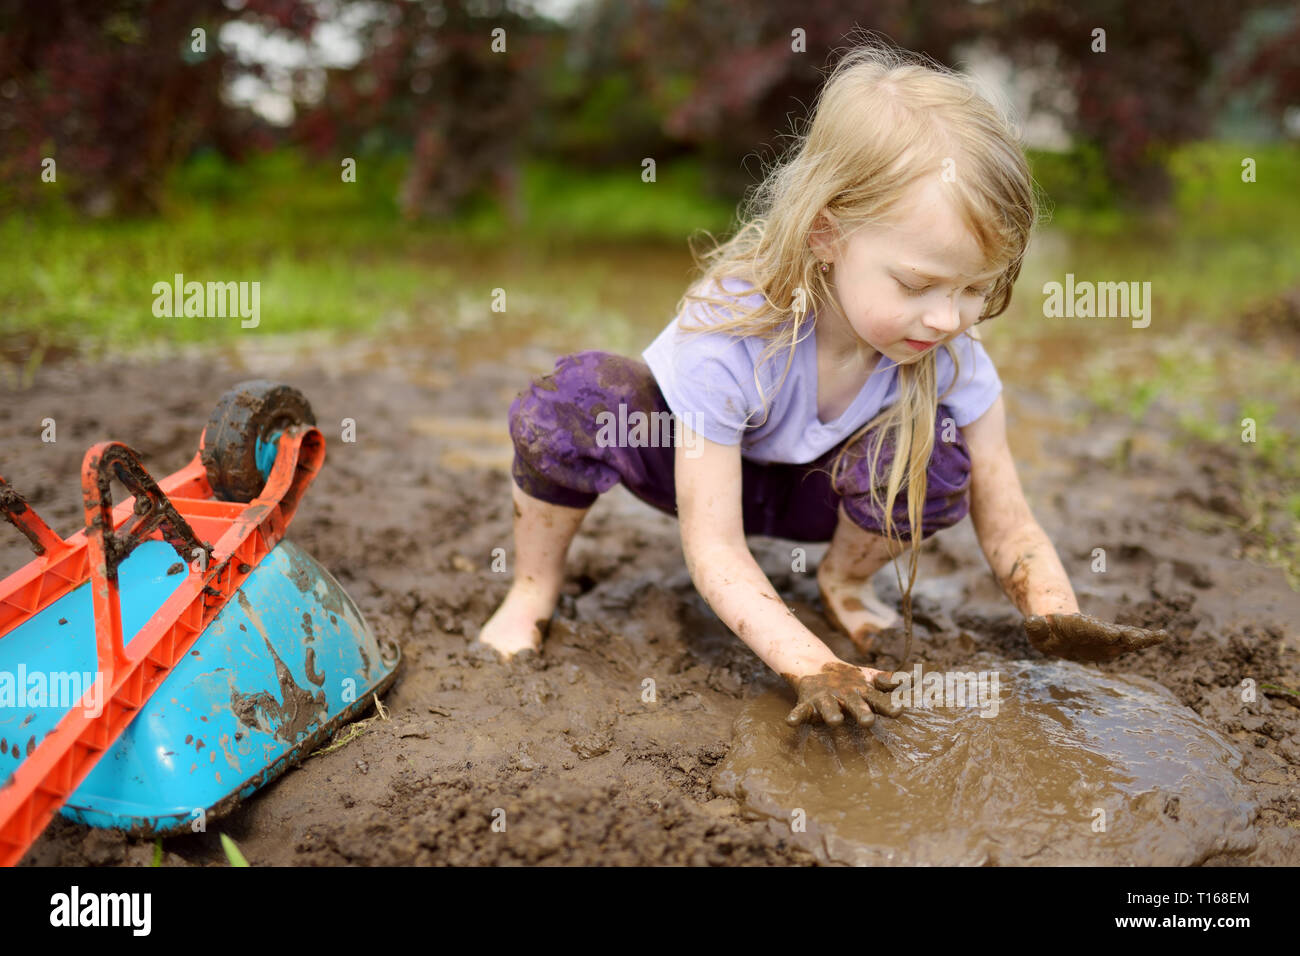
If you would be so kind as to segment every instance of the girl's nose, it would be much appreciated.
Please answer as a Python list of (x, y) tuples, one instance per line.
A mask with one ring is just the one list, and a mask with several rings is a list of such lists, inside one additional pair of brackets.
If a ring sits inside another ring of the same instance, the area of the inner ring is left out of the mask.
[(927, 310), (923, 319), (923, 324), (941, 333), (947, 333), (957, 330), (960, 326), (960, 316), (956, 293), (942, 299), (939, 304), (930, 306)]

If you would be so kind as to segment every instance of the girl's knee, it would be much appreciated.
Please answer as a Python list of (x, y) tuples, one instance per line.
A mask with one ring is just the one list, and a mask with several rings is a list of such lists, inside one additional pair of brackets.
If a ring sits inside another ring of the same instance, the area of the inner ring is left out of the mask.
[[(968, 514), (971, 465), (968, 446), (948, 407), (940, 405), (936, 416), (934, 442), (926, 472), (925, 498), (922, 504), (921, 527), (925, 536), (957, 523)], [(888, 442), (881, 448), (874, 472), (870, 466), (869, 450), (877, 437), (869, 432), (853, 452), (854, 459), (842, 484), (844, 511), (856, 525), (874, 534), (885, 534), (886, 521), (882, 507), (893, 461), (893, 450)], [(904, 542), (913, 538), (908, 511), (908, 482), (905, 474), (904, 480), (897, 494), (892, 511), (892, 524)], [(872, 487), (876, 488), (877, 500), (872, 497)]]
[(608, 352), (589, 350), (559, 357), (552, 372), (537, 377), (516, 396), (509, 409), (509, 428), (515, 451), (512, 471), (517, 484), (526, 492), (547, 501), (579, 507), (589, 506), (597, 495), (630, 475), (634, 482), (645, 465), (607, 439), (608, 425), (605, 421), (612, 414), (616, 421), (627, 421), (629, 416), (620, 410), (650, 412), (663, 403), (650, 369), (643, 362)]
[(509, 430), (513, 445), (512, 476), (517, 486), (527, 494), (545, 502), (586, 508), (596, 500), (592, 489), (579, 487), (586, 460), (592, 449), (591, 432), (579, 402), (583, 380), (581, 363), (576, 356), (563, 356), (557, 360), (553, 371), (536, 377), (512, 401), (508, 414)]
[(536, 377), (516, 396), (509, 409), (510, 434), (517, 446), (530, 443), (557, 432), (564, 436), (560, 443), (582, 448), (587, 446), (600, 427), (596, 416), (604, 410), (618, 415), (620, 404), (629, 412), (637, 410), (649, 414), (662, 404), (653, 375), (647, 365), (640, 360), (604, 351), (588, 350), (559, 357), (553, 371)]
[(664, 407), (655, 378), (648, 365), (640, 359), (602, 351), (588, 351), (580, 354), (587, 387), (591, 389), (593, 407), (617, 413), (619, 405), (625, 405), (627, 412), (639, 411), (647, 415)]
[(585, 373), (587, 363), (582, 352), (557, 358), (553, 371), (534, 377), (524, 389), (520, 391), (510, 406), (509, 415), (511, 435), (518, 442), (524, 434), (554, 427), (560, 414), (558, 409), (563, 406), (576, 406), (582, 390), (590, 376)]

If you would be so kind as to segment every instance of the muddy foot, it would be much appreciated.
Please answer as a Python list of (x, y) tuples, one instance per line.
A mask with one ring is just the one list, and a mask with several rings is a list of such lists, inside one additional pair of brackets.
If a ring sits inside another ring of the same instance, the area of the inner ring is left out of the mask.
[(896, 611), (879, 600), (873, 592), (870, 581), (848, 581), (835, 578), (818, 570), (818, 584), (827, 619), (839, 631), (847, 635), (860, 652), (865, 653), (873, 648), (878, 632), (899, 623), (900, 619)]
[(474, 644), (484, 645), (488, 649), (494, 650), (502, 659), (509, 659), (525, 651), (539, 651), (555, 607), (554, 602), (539, 599), (512, 589), (502, 604), (483, 626)]
[(500, 664), (505, 664), (511, 667), (519, 667), (535, 670), (544, 668), (540, 652), (532, 648), (525, 648), (509, 656), (505, 656), (495, 648), (478, 640), (474, 640), (467, 646), (466, 653), (469, 658), (487, 663)]

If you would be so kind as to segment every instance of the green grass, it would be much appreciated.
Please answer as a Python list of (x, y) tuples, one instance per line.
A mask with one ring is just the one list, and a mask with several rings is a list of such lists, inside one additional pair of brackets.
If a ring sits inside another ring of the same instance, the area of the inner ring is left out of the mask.
[(573, 239), (628, 240), (655, 239), (668, 242), (680, 242), (692, 231), (703, 228), (718, 232), (725, 231), (735, 211), (735, 204), (704, 196), (703, 173), (697, 164), (683, 163), (657, 168), (655, 182), (643, 182), (639, 166), (620, 173), (591, 176), (547, 164), (527, 167), (523, 179), (529, 213), (528, 232), (534, 238), (560, 236)]
[[(1293, 222), (1300, 205), (1294, 183), (1300, 180), (1300, 152), (1288, 143), (1242, 143), (1205, 140), (1155, 152), (1173, 182), (1173, 208), (1181, 235), (1223, 239), (1231, 235), (1246, 238), (1277, 232), (1282, 223)], [(1029, 151), (1031, 170), (1047, 198), (1046, 211), (1052, 224), (1074, 235), (1120, 236), (1143, 226), (1143, 214), (1125, 208), (1113, 186), (1106, 179), (1098, 149), (1085, 144), (1068, 153)], [(1255, 161), (1254, 182), (1244, 182), (1242, 162), (1248, 157)]]
[(94, 348), (129, 346), (158, 339), (180, 342), (223, 340), (242, 333), (237, 320), (154, 317), (152, 286), (181, 272), (188, 281), (260, 281), (261, 315), (275, 317), (262, 331), (288, 332), (311, 329), (368, 330), (387, 315), (416, 315), (468, 294), (485, 261), (498, 260), (511, 248), (551, 249), (558, 243), (575, 244), (570, 271), (580, 273), (595, 243), (683, 242), (693, 228), (725, 229), (734, 206), (701, 197), (701, 171), (690, 162), (659, 168), (656, 183), (642, 183), (639, 169), (591, 176), (544, 165), (528, 166), (522, 178), (528, 221), (516, 226), (481, 196), (470, 200), (456, 220), (409, 223), (398, 214), (395, 202), (403, 171), (400, 159), (360, 161), (357, 184), (341, 183), (337, 168), (306, 165), (294, 154), (281, 151), (232, 169), (206, 154), (176, 172), (169, 184), (165, 214), (153, 219), (79, 220), (55, 202), (38, 215), (0, 219), (0, 245), (12, 254), (0, 278), (0, 333), (16, 337), (24, 358), (33, 348), (72, 345)]
[[(441, 323), (466, 299), (479, 297), (508, 275), (516, 292), (536, 303), (540, 323), (576, 321), (575, 312), (598, 316), (606, 304), (592, 298), (591, 267), (602, 262), (620, 274), (609, 281), (626, 289), (658, 284), (638, 316), (635, 296), (627, 295), (628, 322), (647, 329), (661, 323), (668, 288), (686, 279), (679, 258), (652, 264), (627, 251), (649, 245), (685, 251), (687, 236), (701, 229), (725, 235), (736, 204), (705, 195), (702, 168), (691, 160), (661, 165), (654, 183), (642, 182), (640, 166), (594, 173), (551, 163), (530, 162), (521, 173), (525, 222), (515, 224), (485, 195), (472, 196), (454, 218), (436, 222), (404, 220), (396, 207), (406, 162), (395, 156), (358, 156), (357, 183), (342, 183), (338, 165), (306, 163), (296, 152), (281, 149), (233, 167), (212, 153), (200, 153), (168, 178), (163, 215), (148, 219), (82, 220), (68, 211), (53, 192), (45, 209), (0, 219), (0, 245), (8, 254), (0, 275), (0, 356), (6, 357), (11, 381), (34, 352), (76, 344), (90, 351), (156, 341), (220, 341), (247, 334), (236, 320), (154, 317), (152, 285), (182, 272), (188, 280), (260, 281), (263, 333), (326, 329), (373, 331), (391, 316)], [(1282, 147), (1209, 143), (1183, 147), (1166, 158), (1176, 177), (1176, 218), (1158, 223), (1115, 208), (1094, 151), (1032, 155), (1035, 174), (1055, 204), (1047, 235), (1065, 239), (1027, 264), (1012, 309), (1030, 318), (1044, 280), (1073, 272), (1078, 279), (1151, 281), (1154, 331), (1168, 332), (1192, 316), (1230, 324), (1233, 314), (1300, 282), (1300, 233), (1282, 225), (1300, 219), (1300, 194), (1286, 184), (1300, 181), (1300, 156)], [(1240, 182), (1240, 159), (1248, 154), (1258, 161), (1257, 183)], [(515, 253), (546, 250), (545, 264), (534, 275)], [(544, 302), (532, 290), (541, 277), (564, 290)], [(1149, 391), (1120, 399), (1139, 413), (1152, 396)], [(1013, 334), (1039, 335), (1041, 315)]]
[(235, 842), (224, 833), (220, 833), (220, 838), (221, 844), (229, 862), (232, 867), (249, 867), (249, 863)]

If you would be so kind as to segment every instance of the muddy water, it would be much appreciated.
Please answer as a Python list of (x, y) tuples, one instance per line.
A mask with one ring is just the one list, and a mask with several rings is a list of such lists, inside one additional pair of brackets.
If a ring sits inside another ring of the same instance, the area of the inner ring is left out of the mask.
[(860, 865), (1103, 864), (1192, 865), (1220, 852), (1248, 852), (1255, 847), (1254, 804), (1238, 773), (1242, 758), (1232, 745), (1164, 688), (1145, 678), (1109, 674), (1066, 661), (1003, 661), (984, 656), (961, 667), (988, 675), (983, 693), (965, 707), (942, 707), (936, 697), (897, 720), (878, 719), (874, 728), (807, 726), (791, 730), (782, 721), (792, 704), (792, 694), (774, 689), (749, 701), (736, 720), (734, 747), (715, 773), (713, 789), (736, 799), (824, 861)]

